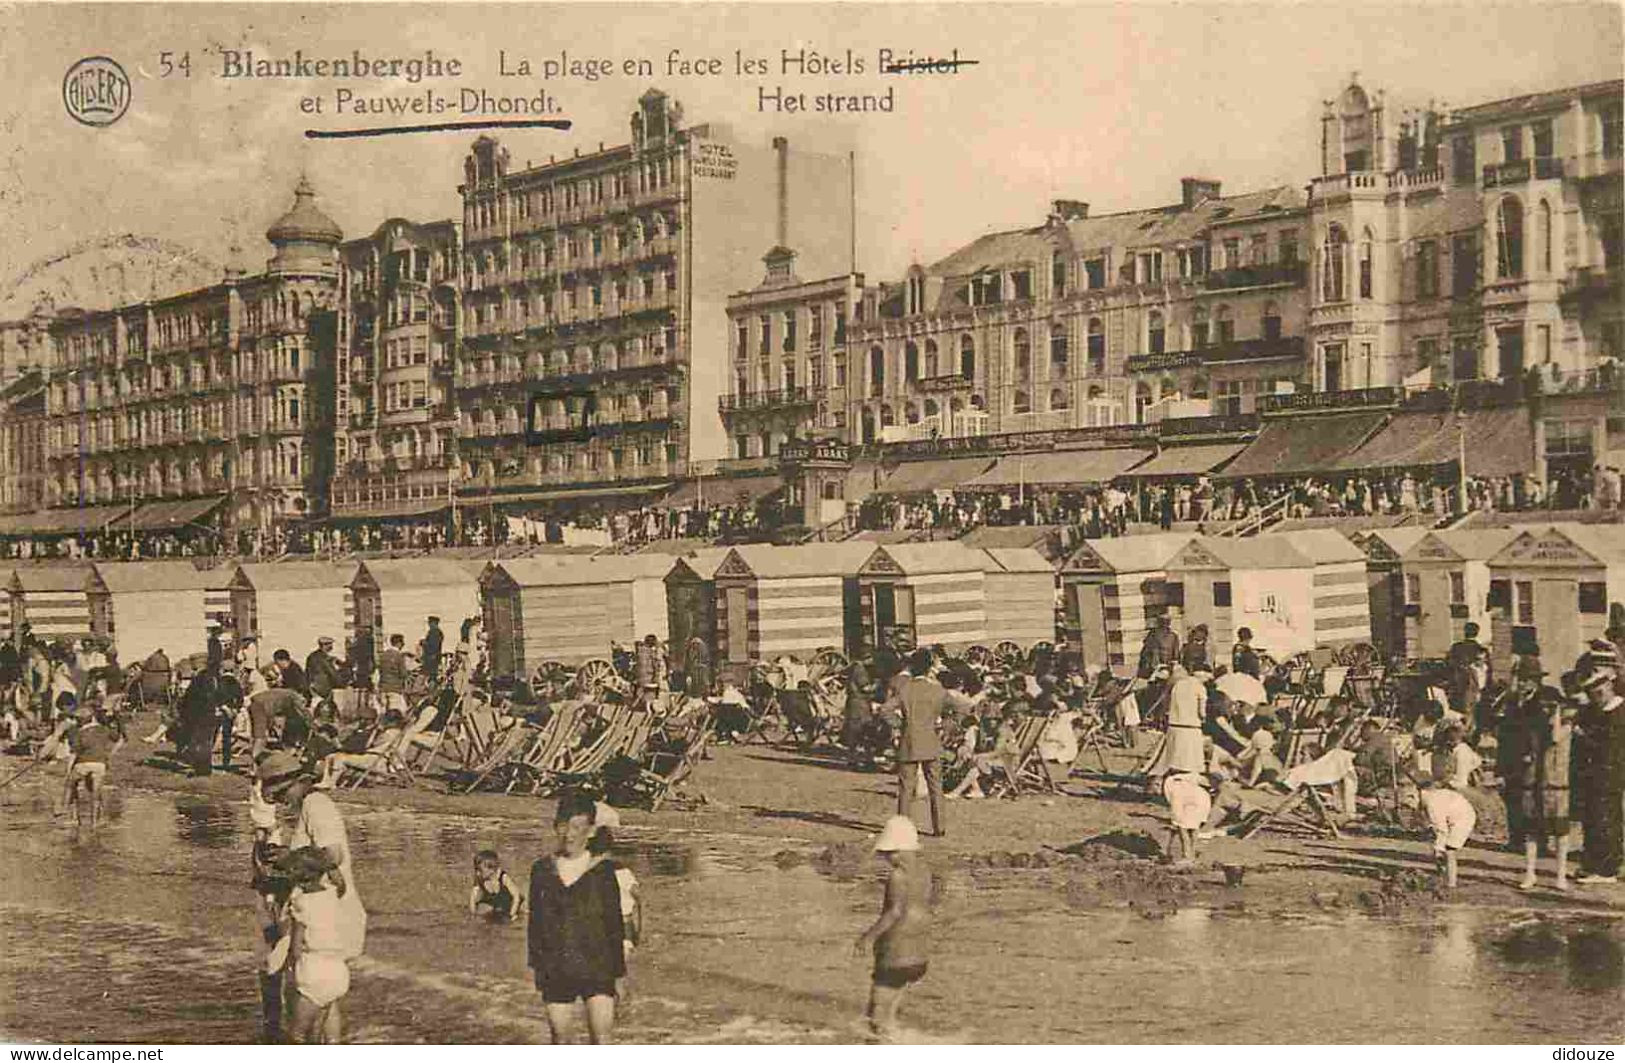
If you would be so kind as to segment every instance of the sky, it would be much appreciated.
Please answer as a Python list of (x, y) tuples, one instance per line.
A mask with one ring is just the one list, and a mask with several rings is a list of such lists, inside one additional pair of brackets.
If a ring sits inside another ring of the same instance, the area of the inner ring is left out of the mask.
[[(433, 85), (447, 95), (467, 86), (499, 95), (554, 94), (573, 129), (501, 132), (516, 165), (625, 142), (636, 97), (654, 85), (682, 102), (686, 122), (722, 121), (748, 142), (784, 135), (798, 148), (858, 153), (859, 265), (871, 281), (896, 278), (912, 261), (931, 262), (987, 231), (1041, 223), (1053, 198), (1085, 200), (1096, 214), (1176, 202), (1181, 176), (1219, 178), (1227, 193), (1306, 182), (1316, 173), (1320, 107), (1354, 76), (1398, 109), (1438, 100), (1458, 106), (1619, 76), (1625, 62), (1619, 5), (1432, 3), (1403, 5), (1205, 2), (1109, 4), (354, 4), (0, 5), (0, 318), (23, 313), (42, 285), (75, 293), (71, 272), (83, 249), (124, 233), (161, 240), (178, 262), (191, 250), (207, 274), (235, 241), (253, 270), (270, 254), (262, 232), (287, 206), (301, 171), (317, 186), (320, 206), (352, 237), (371, 232), (385, 217), (458, 218), (462, 160), (475, 135), (464, 131), (349, 140), (307, 141), (302, 130), (386, 124), (390, 119), (331, 115), (334, 89), (412, 98), (431, 83), (221, 79), (224, 50), (251, 50), (258, 56), (422, 56), (461, 59), (464, 76)], [(128, 114), (107, 128), (81, 127), (64, 112), (61, 79), (74, 61), (92, 54), (116, 58), (134, 81)], [(759, 89), (807, 94), (896, 92), (892, 114), (761, 113)], [(862, 58), (864, 75), (781, 76), (782, 49)], [(976, 59), (955, 73), (876, 74), (880, 49)], [(615, 72), (598, 80), (535, 77), (544, 58), (613, 58)], [(724, 74), (666, 74), (670, 50), (724, 60)], [(734, 73), (734, 52), (771, 61), (768, 76)], [(163, 51), (190, 56), (191, 76), (161, 76)], [(641, 57), (655, 63), (655, 77), (623, 76), (618, 64)], [(532, 77), (500, 76), (499, 50), (510, 69), (527, 58)], [(305, 96), (324, 96), (324, 115), (300, 113)]]

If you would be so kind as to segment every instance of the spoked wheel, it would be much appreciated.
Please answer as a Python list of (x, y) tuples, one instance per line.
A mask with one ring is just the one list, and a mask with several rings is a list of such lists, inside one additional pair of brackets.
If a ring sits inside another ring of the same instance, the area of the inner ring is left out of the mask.
[(609, 660), (594, 658), (582, 664), (576, 673), (575, 680), (578, 691), (583, 694), (597, 691), (605, 682), (616, 674), (614, 667)]
[(1054, 644), (1048, 641), (1041, 641), (1034, 644), (1030, 649), (1027, 655), (1029, 663), (1036, 662), (1041, 655), (1052, 655), (1054, 651)]
[(1008, 662), (1022, 659), (1022, 653), (1019, 645), (1012, 640), (1003, 640), (996, 644), (993, 650), (993, 657), (1002, 662)]
[(963, 658), (972, 665), (980, 669), (985, 669), (993, 659), (992, 652), (985, 646), (978, 644), (967, 648)]
[(844, 670), (849, 664), (848, 659), (840, 652), (832, 648), (827, 647), (818, 650), (811, 661), (814, 666), (826, 673)]

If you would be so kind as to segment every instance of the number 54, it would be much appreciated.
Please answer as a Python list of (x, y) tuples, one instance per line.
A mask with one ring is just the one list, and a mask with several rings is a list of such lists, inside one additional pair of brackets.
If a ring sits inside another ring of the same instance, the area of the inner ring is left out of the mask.
[(166, 78), (174, 74), (177, 69), (186, 77), (190, 78), (190, 57), (189, 52), (182, 52), (178, 61), (174, 60), (175, 53), (171, 51), (162, 51), (158, 60), (161, 71), (161, 77)]

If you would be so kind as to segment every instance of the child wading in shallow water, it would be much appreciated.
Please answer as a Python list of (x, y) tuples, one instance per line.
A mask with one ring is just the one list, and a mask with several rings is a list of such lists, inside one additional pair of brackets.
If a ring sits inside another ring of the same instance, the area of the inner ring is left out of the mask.
[(919, 857), (919, 838), (914, 824), (905, 816), (894, 816), (888, 821), (875, 846), (876, 853), (888, 866), (883, 911), (875, 923), (858, 938), (854, 950), (861, 956), (872, 948), (875, 957), (867, 1016), (871, 1032), (880, 1040), (894, 1037), (897, 1027), (897, 1013), (905, 988), (923, 978), (927, 970), (926, 939), (929, 923), (928, 900), (929, 876)]
[(508, 922), (523, 913), (525, 897), (514, 885), (503, 867), (499, 854), (494, 850), (482, 850), (474, 857), (475, 881), (469, 898), (469, 909), (472, 914), (482, 916), (492, 922)]

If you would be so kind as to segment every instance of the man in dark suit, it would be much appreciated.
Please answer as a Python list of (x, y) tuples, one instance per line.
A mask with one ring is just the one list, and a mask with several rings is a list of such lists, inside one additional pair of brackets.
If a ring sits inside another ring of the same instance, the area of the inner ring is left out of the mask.
[(930, 834), (939, 838), (946, 833), (942, 817), (941, 744), (937, 729), (938, 721), (947, 704), (947, 697), (943, 687), (930, 677), (931, 655), (928, 650), (917, 650), (910, 656), (907, 672), (899, 675), (893, 685), (887, 707), (901, 716), (902, 724), (898, 758), (899, 790), (899, 814), (908, 815), (913, 801), (918, 798), (918, 780), (923, 771), (927, 788), (931, 825)]

